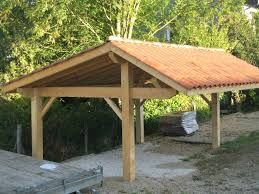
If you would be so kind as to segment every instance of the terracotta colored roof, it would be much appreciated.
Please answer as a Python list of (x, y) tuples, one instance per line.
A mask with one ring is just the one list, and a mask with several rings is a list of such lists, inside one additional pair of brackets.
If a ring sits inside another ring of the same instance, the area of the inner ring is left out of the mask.
[[(50, 65), (4, 84), (2, 88), (4, 92), (14, 92), (17, 88), (28, 87), (37, 87), (68, 86), (74, 86), (75, 82), (82, 85), (104, 85), (109, 82), (115, 84), (120, 84), (120, 66), (112, 63), (107, 54), (112, 52), (127, 60), (139, 68), (137, 79), (141, 79), (139, 69), (144, 71), (168, 85), (187, 94), (201, 93), (201, 90), (206, 90), (207, 93), (214, 92), (227, 91), (235, 89), (246, 89), (259, 87), (259, 69), (256, 67), (228, 53), (221, 49), (212, 49), (182, 45), (178, 45), (134, 40), (123, 39), (111, 36), (107, 42), (92, 48), (83, 51), (66, 59), (58, 61)], [(79, 79), (81, 82), (77, 82)]]
[(221, 49), (212, 49), (188, 46), (184, 46), (178, 45), (149, 42), (140, 41), (122, 40), (116, 39), (111, 41), (113, 46), (117, 47), (124, 51), (129, 55), (133, 56), (144, 63), (155, 69), (188, 90), (201, 88), (216, 87), (229, 86), (259, 83), (259, 69), (252, 65), (228, 53)]

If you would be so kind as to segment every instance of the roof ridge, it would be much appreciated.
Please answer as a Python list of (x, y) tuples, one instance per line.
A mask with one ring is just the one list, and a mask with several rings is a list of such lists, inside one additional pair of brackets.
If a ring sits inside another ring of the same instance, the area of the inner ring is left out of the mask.
[(225, 52), (226, 51), (222, 48), (214, 48), (200, 47), (189, 45), (174, 44), (168, 43), (155, 42), (149, 41), (145, 41), (133, 39), (129, 39), (116, 36), (109, 36), (107, 41), (112, 42), (114, 41), (121, 42), (131, 43), (142, 44), (153, 46), (161, 46), (175, 48), (192, 48), (205, 50), (214, 51), (221, 51)]

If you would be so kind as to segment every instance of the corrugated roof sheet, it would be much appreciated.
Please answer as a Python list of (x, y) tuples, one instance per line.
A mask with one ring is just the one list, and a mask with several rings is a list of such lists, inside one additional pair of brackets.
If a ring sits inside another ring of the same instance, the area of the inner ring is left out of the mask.
[[(178, 45), (144, 41), (123, 39), (115, 37), (110, 37), (108, 42), (89, 49), (63, 60), (58, 61), (50, 65), (9, 82), (3, 85), (3, 91), (12, 92), (18, 88), (36, 84), (37, 87), (37, 82), (46, 79), (44, 87), (48, 87), (48, 79), (52, 76), (65, 70), (68, 71), (72, 67), (82, 65), (82, 60), (87, 57), (93, 59), (100, 57), (105, 54), (119, 50), (126, 54), (125, 58), (132, 59), (142, 62), (144, 66), (154, 70), (163, 76), (163, 80), (169, 80), (175, 84), (167, 84), (171, 86), (178, 86), (174, 89), (188, 93), (187, 91), (203, 90), (204, 89), (211, 92), (213, 88), (218, 88), (216, 91), (221, 91), (219, 88), (225, 87), (223, 91), (228, 91), (229, 87), (233, 86), (237, 89), (247, 89), (257, 87), (259, 87), (259, 69), (256, 67), (228, 53), (221, 49), (214, 49), (197, 47), (182, 45)], [(73, 61), (81, 61), (80, 63), (76, 62), (71, 65), (65, 65), (66, 62), (72, 63), (73, 59), (76, 59)], [(148, 73), (152, 75), (150, 71), (144, 70)], [(51, 87), (54, 83), (50, 83)], [(83, 76), (88, 77), (88, 75)]]
[(259, 83), (259, 69), (252, 65), (228, 53), (221, 49), (213, 49), (178, 45), (158, 43), (120, 39), (111, 39), (112, 45), (126, 52), (127, 54), (132, 56), (158, 71), (174, 81), (188, 90), (193, 89), (199, 89), (211, 87), (220, 87)]

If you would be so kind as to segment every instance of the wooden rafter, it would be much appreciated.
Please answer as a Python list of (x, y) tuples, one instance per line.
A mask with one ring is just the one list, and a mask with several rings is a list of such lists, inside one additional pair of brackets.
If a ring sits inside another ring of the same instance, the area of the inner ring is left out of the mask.
[(121, 63), (125, 62), (125, 60), (121, 60), (123, 59), (118, 57), (112, 52), (109, 52), (108, 55), (112, 62), (117, 64), (121, 64)]
[(88, 51), (81, 54), (80, 57), (75, 57), (65, 60), (61, 63), (58, 63), (54, 65), (50, 68), (51, 67), (47, 68), (41, 70), (36, 73), (33, 73), (28, 76), (24, 77), (23, 79), (19, 79), (9, 83), (9, 84), (3, 87), (3, 92), (10, 92), (20, 87), (31, 83), (46, 77), (53, 75), (57, 73), (73, 67), (84, 62), (105, 54), (110, 51), (110, 43), (109, 45), (108, 43), (104, 45)]
[(148, 66), (143, 62), (137, 59), (136, 58), (129, 55), (124, 51), (118, 48), (111, 47), (111, 49), (114, 53), (128, 61), (146, 72), (155, 77), (169, 86), (177, 90), (177, 91), (181, 91), (185, 93), (187, 92), (186, 88), (183, 87), (174, 81), (153, 68), (152, 68), (149, 66)]
[(104, 99), (107, 103), (112, 109), (120, 119), (122, 119), (122, 115), (121, 110), (114, 102), (112, 99), (108, 98), (104, 98)]

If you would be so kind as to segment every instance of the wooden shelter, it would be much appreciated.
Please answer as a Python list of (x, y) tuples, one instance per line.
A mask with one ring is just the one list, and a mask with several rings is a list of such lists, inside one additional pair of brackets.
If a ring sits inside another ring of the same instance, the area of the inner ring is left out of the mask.
[[(57, 62), (5, 84), (2, 87), (3, 92), (8, 93), (18, 92), (31, 98), (32, 126), (32, 156), (38, 159), (43, 159), (43, 118), (54, 101), (58, 97), (73, 97), (104, 98), (118, 116), (122, 121), (123, 176), (125, 180), (131, 181), (135, 179), (135, 140), (134, 117), (134, 103), (136, 111), (136, 140), (140, 143), (144, 141), (143, 107), (142, 106), (145, 99), (164, 99), (169, 98), (181, 92), (187, 95), (201, 95), (206, 102), (211, 106), (212, 112), (212, 146), (215, 148), (220, 146), (220, 115), (219, 92), (234, 90), (257, 88), (259, 87), (259, 69), (231, 55), (223, 50), (194, 47), (123, 39), (115, 37), (110, 37), (108, 41), (98, 46), (91, 48), (69, 58)], [(122, 108), (118, 107), (111, 99), (120, 97)], [(46, 102), (42, 103), (42, 97), (51, 97)], [(211, 94), (211, 99), (204, 96), (204, 94)]]

